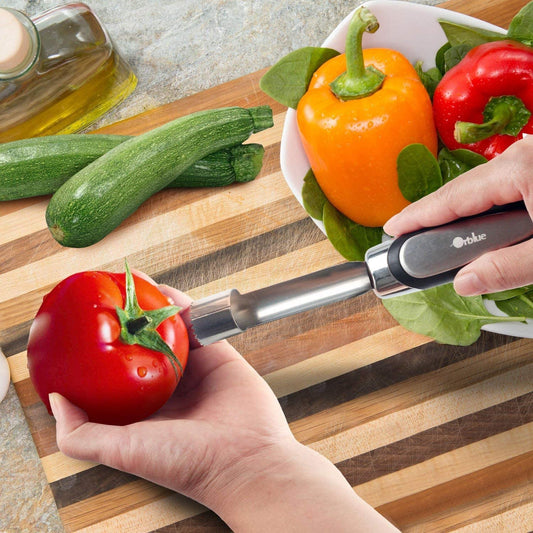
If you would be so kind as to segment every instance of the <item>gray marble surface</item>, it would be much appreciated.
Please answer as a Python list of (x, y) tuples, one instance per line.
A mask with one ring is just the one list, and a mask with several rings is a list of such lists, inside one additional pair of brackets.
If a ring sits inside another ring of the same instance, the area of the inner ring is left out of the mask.
[[(306, 45), (318, 46), (337, 24), (361, 1), (331, 0), (322, 2), (314, 0), (146, 0), (87, 0), (89, 4), (99, 16), (122, 54), (132, 66), (139, 79), (136, 90), (123, 104), (106, 115), (97, 125), (104, 125), (195, 93), (271, 65), (288, 52)], [(63, 529), (13, 386), (0, 407), (0, 532), (34, 531), (39, 532), (59, 532)], [(57, 0), (4, 0), (1, 5), (21, 10), (32, 16), (57, 5)], [(441, 0), (426, 0), (418, 3), (438, 4)]]

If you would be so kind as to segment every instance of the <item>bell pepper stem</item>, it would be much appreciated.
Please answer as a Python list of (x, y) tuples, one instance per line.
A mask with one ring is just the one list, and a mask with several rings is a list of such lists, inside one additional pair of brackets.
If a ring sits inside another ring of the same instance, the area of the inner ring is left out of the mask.
[(457, 142), (464, 144), (472, 144), (499, 134), (505, 135), (518, 136), (523, 127), (528, 123), (531, 113), (526, 107), (520, 98), (511, 95), (491, 98), (484, 109), (483, 115), (485, 122), (481, 123), (464, 122), (459, 121), (455, 124), (454, 135)]
[(363, 54), (362, 39), (365, 32), (374, 33), (380, 27), (376, 17), (363, 5), (354, 14), (349, 25), (346, 40), (346, 55), (347, 70), (333, 81), (330, 85), (332, 91), (340, 100), (349, 100), (366, 97), (379, 90), (385, 78), (384, 74), (372, 65), (365, 67)]

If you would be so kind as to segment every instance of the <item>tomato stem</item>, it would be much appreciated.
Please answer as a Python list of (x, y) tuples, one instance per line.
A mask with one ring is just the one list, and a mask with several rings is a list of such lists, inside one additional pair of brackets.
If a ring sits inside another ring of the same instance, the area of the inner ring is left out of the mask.
[(160, 352), (168, 357), (174, 369), (178, 380), (181, 376), (183, 369), (181, 363), (172, 350), (157, 331), (157, 327), (165, 320), (178, 313), (181, 309), (176, 306), (167, 306), (159, 309), (151, 310), (142, 310), (138, 303), (133, 277), (126, 261), (125, 265), (126, 275), (126, 301), (123, 309), (117, 306), (115, 309), (121, 325), (121, 330), (120, 339), (126, 344), (137, 344), (149, 349)]
[(150, 321), (146, 315), (143, 315), (136, 318), (130, 319), (126, 322), (126, 327), (130, 335), (134, 335), (139, 332), (148, 325)]
[(340, 100), (349, 100), (366, 97), (374, 93), (381, 87), (386, 76), (371, 64), (365, 68), (362, 45), (362, 39), (365, 32), (374, 33), (380, 27), (376, 18), (366, 7), (362, 6), (355, 12), (348, 29), (346, 40), (346, 55), (347, 70), (333, 81), (330, 85), (332, 91)]

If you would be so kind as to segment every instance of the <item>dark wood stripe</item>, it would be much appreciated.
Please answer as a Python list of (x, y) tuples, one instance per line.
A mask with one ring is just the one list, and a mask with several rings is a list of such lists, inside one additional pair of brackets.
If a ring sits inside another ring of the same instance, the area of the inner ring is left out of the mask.
[[(444, 515), (461, 514), (466, 515), (466, 520), (461, 520), (456, 526), (462, 526), (510, 510), (514, 507), (504, 496), (511, 490), (517, 489), (523, 493), (521, 504), (531, 500), (531, 479), (533, 479), (533, 451), (461, 477), (426, 490), (378, 507), (378, 511), (395, 523), (403, 531), (440, 518)], [(468, 509), (478, 504), (490, 508), (488, 516), (479, 516)], [(428, 524), (425, 530), (438, 531), (438, 529), (430, 529)]]
[(462, 361), (494, 348), (504, 347), (514, 340), (509, 337), (487, 333), (483, 333), (480, 339), (473, 345), (465, 347), (451, 346), (438, 344), (438, 350), (433, 342), (417, 347), (386, 359), (318, 384), (280, 399), (280, 403), (287, 417), (290, 422), (304, 418), (340, 404), (347, 402), (414, 377), (441, 369), (452, 364)]
[[(353, 486), (368, 481), (421, 462), (446, 452), (508, 430), (533, 420), (532, 392), (531, 393), (436, 427), (342, 462), (337, 465), (341, 471)], [(126, 479), (129, 483), (133, 478), (124, 478), (122, 473), (106, 467), (98, 466), (50, 484), (60, 508), (103, 492), (121, 484), (121, 480)], [(76, 478), (76, 483), (72, 482), (79, 490), (62, 492), (56, 487), (62, 482), (64, 486), (69, 486), (68, 478)], [(468, 427), (468, 431), (461, 429)]]
[(533, 392), (525, 395), (435, 427), (382, 447), (341, 462), (337, 466), (352, 486), (358, 485), (431, 459), (437, 456), (520, 426), (533, 421)]
[(12, 327), (3, 331), (0, 340), (0, 345), (4, 354), (7, 357), (18, 354), (26, 349), (28, 340), (29, 330), (31, 326), (32, 320), (29, 320)]
[(99, 465), (82, 472), (51, 483), (50, 486), (58, 508), (62, 508), (84, 500), (94, 496), (129, 483), (138, 479), (137, 477), (102, 465)]

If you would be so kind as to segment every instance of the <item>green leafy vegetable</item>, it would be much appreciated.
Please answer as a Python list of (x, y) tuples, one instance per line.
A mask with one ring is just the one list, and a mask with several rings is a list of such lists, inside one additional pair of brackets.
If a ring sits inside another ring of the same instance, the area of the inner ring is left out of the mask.
[(507, 38), (522, 42), (529, 46), (533, 46), (533, 3), (529, 2), (514, 16), (511, 22), (507, 34)]
[(360, 261), (364, 260), (366, 250), (382, 242), (383, 231), (381, 227), (375, 228), (365, 227), (354, 222), (348, 218), (327, 201), (324, 205), (323, 216), (322, 218), (326, 232), (328, 238), (337, 251), (346, 259), (350, 261)]
[(447, 42), (437, 51), (435, 59), (436, 65), (442, 76), (446, 72), (445, 68), (445, 64), (444, 55), (447, 50), (451, 48), (451, 46), (449, 42)]
[(483, 296), (485, 298), (494, 301), (499, 309), (503, 312), (509, 315), (522, 315), (533, 320), (533, 285), (528, 285), (523, 287), (488, 294)]
[(435, 90), (442, 77), (441, 71), (436, 67), (431, 68), (426, 71), (423, 70), (421, 61), (418, 61), (415, 65), (415, 69), (420, 79), (427, 91), (432, 99)]
[(481, 296), (467, 297), (461, 297), (453, 290), (453, 285), (450, 284), (383, 300), (384, 306), (399, 324), (412, 331), (431, 337), (440, 343), (465, 346), (473, 343), (479, 338), (482, 325), (499, 322), (525, 321), (525, 316), (494, 316), (486, 309)]
[(445, 147), (440, 150), (438, 157), (438, 160), (444, 184), (450, 181), (458, 176), (480, 164), (487, 162), (485, 157), (470, 150), (464, 149), (450, 150)]
[(533, 319), (533, 291), (526, 292), (528, 293), (521, 294), (509, 299), (496, 301), (497, 307), (503, 312), (510, 316), (517, 315), (522, 315), (529, 319)]
[(434, 156), (425, 145), (419, 143), (415, 143), (405, 147), (399, 154), (397, 160), (398, 184), (403, 196), (410, 202), (414, 202), (436, 190), (442, 186), (442, 178), (438, 163)]
[(472, 48), (472, 46), (465, 44), (458, 45), (452, 46), (444, 52), (444, 68), (446, 72), (461, 62), (461, 61), (465, 56)]
[(517, 296), (520, 296), (524, 294), (533, 290), (533, 285), (529, 285), (523, 287), (501, 291), (494, 293), (485, 294), (484, 298), (495, 301), (501, 301), (511, 299)]
[(319, 47), (303, 47), (292, 52), (285, 56), (267, 71), (260, 81), (260, 86), (261, 90), (278, 102), (290, 108), (296, 108), (299, 101), (306, 91), (313, 74), (323, 63), (340, 53), (334, 49)]
[(324, 206), (328, 201), (321, 189), (312, 170), (310, 169), (304, 178), (304, 184), (302, 190), (302, 199), (304, 208), (309, 215), (318, 220), (322, 220), (323, 214)]
[(471, 48), (487, 42), (505, 39), (506, 35), (492, 31), (459, 24), (443, 20), (438, 21), (446, 36), (448, 41), (452, 47), (460, 45), (465, 45)]

